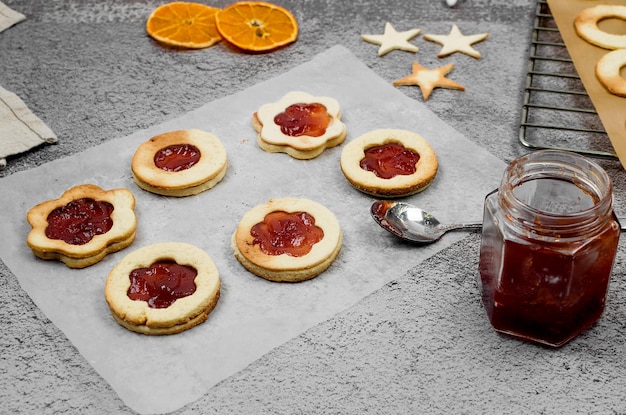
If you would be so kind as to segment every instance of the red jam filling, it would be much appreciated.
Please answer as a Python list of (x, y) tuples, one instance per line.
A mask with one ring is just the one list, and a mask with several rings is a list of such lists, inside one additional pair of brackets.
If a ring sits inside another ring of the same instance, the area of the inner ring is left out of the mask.
[(151, 308), (166, 308), (173, 304), (177, 299), (191, 295), (196, 291), (195, 278), (197, 275), (197, 270), (190, 266), (180, 265), (173, 261), (162, 260), (154, 263), (148, 267), (134, 269), (129, 276), (131, 284), (126, 295), (132, 300), (146, 301)]
[(188, 169), (195, 165), (200, 160), (201, 154), (198, 148), (190, 144), (174, 144), (161, 149), (154, 155), (154, 162), (157, 167), (163, 170), (171, 172), (176, 172)]
[(309, 253), (314, 245), (323, 239), (324, 233), (322, 229), (315, 225), (315, 218), (307, 212), (297, 212), (289, 213), (282, 211), (275, 211), (266, 215), (263, 221), (258, 223), (252, 227), (251, 234), (254, 238), (253, 244), (259, 244), (261, 251), (268, 255), (277, 255), (286, 254), (290, 256), (297, 257), (303, 256)]
[(406, 148), (401, 143), (387, 143), (368, 148), (364, 151), (365, 156), (360, 162), (360, 167), (365, 170), (373, 172), (378, 177), (385, 179), (390, 179), (398, 175), (410, 175), (416, 172), (416, 165), (420, 158), (419, 154), (413, 150)]
[(113, 221), (111, 215), (114, 209), (113, 205), (107, 202), (94, 200), (90, 198), (82, 198), (70, 202), (64, 206), (52, 210), (47, 217), (48, 225), (45, 231), (45, 235), (50, 239), (61, 240), (72, 245), (83, 245), (91, 241), (94, 236), (106, 233), (110, 230), (113, 225)]
[(275, 116), (274, 121), (276, 125), (280, 126), (281, 132), (286, 135), (292, 137), (306, 136), (317, 137), (322, 136), (325, 132), (331, 120), (331, 116), (327, 113), (327, 109), (322, 103), (311, 103), (309, 104), (300, 103), (293, 104), (288, 107), (282, 112)]

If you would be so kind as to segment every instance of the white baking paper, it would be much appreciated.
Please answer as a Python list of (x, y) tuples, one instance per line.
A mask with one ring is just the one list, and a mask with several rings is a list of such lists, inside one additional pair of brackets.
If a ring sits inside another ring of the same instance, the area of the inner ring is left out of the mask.
[[(343, 177), (339, 163), (342, 146), (329, 149), (313, 160), (296, 160), (287, 155), (266, 153), (257, 146), (250, 116), (264, 103), (276, 101), (291, 90), (303, 90), (317, 96), (331, 96), (339, 101), (348, 131), (347, 142), (372, 129), (398, 128), (416, 131), (429, 141), (439, 156), (440, 170), (433, 184), (421, 193), (406, 199), (432, 212), (442, 220), (481, 220), (484, 195), (497, 186), (505, 164), (436, 117), (425, 105), (408, 97), (371, 71), (345, 48), (337, 45), (295, 69), (236, 94), (214, 101), (171, 121), (111, 141), (78, 154), (0, 180), (0, 210), (1, 258), (17, 277), (23, 289), (130, 407), (141, 413), (169, 412), (194, 401), (224, 378), (233, 375), (275, 347), (350, 306), (430, 256), (463, 237), (463, 233), (449, 234), (435, 245), (419, 246), (403, 243), (380, 228), (370, 217), (369, 209), (374, 199), (355, 190)], [(126, 331), (111, 318), (102, 290), (109, 271), (123, 256), (142, 246), (163, 241), (184, 241), (204, 249), (214, 259), (222, 278), (222, 293), (218, 304), (205, 323), (179, 335), (150, 337)], [(229, 241), (241, 217), (251, 208), (274, 197), (304, 197), (320, 202), (336, 214), (344, 233), (343, 250), (330, 268), (315, 279), (295, 284), (270, 282), (250, 274), (234, 259)], [(24, 217), (29, 209), (40, 202), (60, 197), (67, 188), (90, 182), (106, 189), (126, 187), (136, 196), (137, 238), (133, 245), (88, 268), (74, 271), (59, 262), (36, 259), (24, 241), (30, 228)], [(188, 198), (169, 198), (151, 194), (138, 188), (131, 178), (130, 161), (138, 145), (156, 134), (178, 129), (202, 129), (218, 136), (227, 148), (229, 164), (225, 179), (209, 191)]]

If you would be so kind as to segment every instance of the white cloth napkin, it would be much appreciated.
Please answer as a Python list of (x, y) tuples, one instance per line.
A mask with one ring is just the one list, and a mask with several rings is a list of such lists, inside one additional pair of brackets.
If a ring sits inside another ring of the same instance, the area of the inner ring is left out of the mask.
[(10, 8), (1, 2), (0, 3), (0, 32), (1, 32), (17, 23), (22, 21), (26, 19), (24, 15)]
[[(54, 143), (58, 140), (55, 134), (44, 122), (31, 112), (24, 102), (15, 94), (0, 87), (0, 170), (6, 166), (6, 157), (23, 152), (43, 143)], [(0, 14), (2, 10), (0, 6)]]
[[(56, 135), (36, 116), (30, 111), (26, 105), (17, 95), (0, 87), (0, 170), (6, 166), (6, 157), (23, 152), (43, 143), (52, 143), (57, 141)], [(24, 15), (12, 9), (0, 2), (0, 32), (26, 19)]]

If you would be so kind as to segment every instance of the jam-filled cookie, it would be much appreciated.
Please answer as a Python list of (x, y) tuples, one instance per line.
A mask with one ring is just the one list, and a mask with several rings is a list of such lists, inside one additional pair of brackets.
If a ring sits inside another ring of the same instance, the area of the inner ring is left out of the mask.
[(197, 129), (172, 131), (155, 136), (140, 145), (133, 156), (131, 165), (133, 177), (138, 186), (147, 191), (161, 195), (181, 197), (197, 194), (213, 187), (224, 178), (227, 168), (227, 153), (221, 141), (214, 135)]
[(105, 284), (105, 297), (113, 317), (120, 325), (129, 330), (148, 335), (158, 335), (175, 334), (189, 329), (207, 320), (209, 314), (217, 304), (220, 294), (220, 279), (218, 271), (213, 261), (207, 253), (193, 245), (177, 242), (167, 242), (146, 246), (127, 255), (110, 271)]
[(137, 223), (134, 212), (135, 200), (131, 192), (124, 188), (104, 190), (94, 184), (82, 184), (74, 187), (64, 192), (60, 198), (41, 203), (30, 209), (27, 214), (27, 219), (32, 228), (27, 237), (27, 244), (38, 258), (60, 260), (71, 268), (83, 268), (97, 263), (109, 253), (119, 251), (134, 242)]
[(249, 210), (240, 221), (232, 237), (231, 246), (237, 260), (248, 270), (254, 274), (268, 280), (280, 282), (297, 282), (313, 278), (327, 269), (335, 259), (340, 251), (342, 240), (342, 233), (339, 223), (333, 213), (322, 205), (307, 199), (293, 198), (277, 198)]
[(342, 172), (348, 181), (357, 189), (365, 193), (378, 197), (397, 197), (410, 195), (424, 190), (434, 179), (438, 170), (438, 162), (436, 154), (428, 142), (421, 136), (410, 131), (397, 129), (381, 129), (368, 132), (348, 143), (343, 149), (340, 162)]
[(277, 102), (263, 105), (253, 114), (252, 124), (257, 133), (257, 144), (264, 150), (268, 152), (284, 152), (297, 159), (311, 159), (320, 155), (325, 149), (339, 145), (345, 140), (347, 132), (345, 124), (341, 120), (341, 110), (338, 101), (329, 97), (316, 97), (302, 91), (294, 91), (287, 94)]

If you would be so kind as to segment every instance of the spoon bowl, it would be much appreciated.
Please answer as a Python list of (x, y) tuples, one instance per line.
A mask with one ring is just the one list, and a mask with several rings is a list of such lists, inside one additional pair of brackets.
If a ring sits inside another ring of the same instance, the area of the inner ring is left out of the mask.
[(442, 224), (431, 214), (413, 205), (404, 202), (388, 201), (380, 200), (373, 203), (370, 210), (372, 216), (377, 223), (384, 229), (402, 239), (420, 244), (432, 243), (440, 239), (446, 232), (454, 230), (477, 230), (482, 228), (482, 224), (478, 222), (450, 224)]

